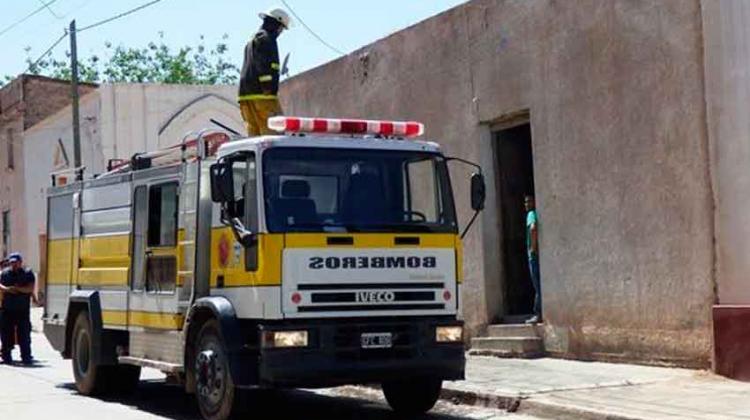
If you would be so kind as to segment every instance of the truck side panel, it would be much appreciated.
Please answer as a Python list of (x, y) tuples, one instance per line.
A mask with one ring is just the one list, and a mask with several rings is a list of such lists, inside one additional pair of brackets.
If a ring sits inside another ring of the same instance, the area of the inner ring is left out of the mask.
[(74, 199), (78, 197), (74, 189), (68, 188), (63, 193), (49, 196), (48, 203), (47, 231), (48, 235), (47, 250), (46, 297), (44, 317), (45, 321), (45, 333), (55, 349), (61, 352), (64, 348), (65, 318), (68, 311), (70, 293), (74, 276), (74, 270), (73, 266), (75, 254), (74, 226), (76, 225), (74, 218)]
[(116, 329), (124, 329), (123, 316), (127, 308), (127, 291), (129, 282), (130, 262), (131, 198), (131, 183), (126, 181), (94, 186), (86, 186), (82, 193), (82, 236), (80, 246), (80, 264), (77, 284), (82, 290), (94, 289), (99, 290), (102, 308), (102, 319), (105, 328)]

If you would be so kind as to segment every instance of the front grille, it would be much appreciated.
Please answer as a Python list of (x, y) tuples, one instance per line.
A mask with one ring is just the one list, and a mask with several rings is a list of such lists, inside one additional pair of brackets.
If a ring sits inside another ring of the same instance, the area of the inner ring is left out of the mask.
[(309, 306), (302, 306), (298, 307), (298, 312), (347, 312), (370, 311), (383, 311), (406, 310), (441, 310), (445, 309), (445, 304), (379, 304), (375, 305), (369, 304), (367, 305), (331, 305)]
[[(357, 302), (357, 292), (336, 292), (334, 293), (311, 293), (311, 299), (312, 303), (350, 303)], [(403, 292), (393, 292), (394, 302), (427, 301), (435, 301), (435, 292), (409, 291), (405, 291)]]
[(432, 283), (353, 283), (336, 283), (314, 284), (300, 284), (297, 286), (298, 290), (304, 291), (315, 290), (335, 290), (358, 289), (441, 289), (445, 287), (444, 283), (436, 282)]
[(338, 283), (316, 284), (298, 284), (297, 289), (306, 293), (305, 304), (296, 308), (298, 313), (345, 312), (378, 311), (423, 310), (445, 310), (445, 302), (438, 298), (446, 285), (441, 282), (399, 282), (397, 283)]

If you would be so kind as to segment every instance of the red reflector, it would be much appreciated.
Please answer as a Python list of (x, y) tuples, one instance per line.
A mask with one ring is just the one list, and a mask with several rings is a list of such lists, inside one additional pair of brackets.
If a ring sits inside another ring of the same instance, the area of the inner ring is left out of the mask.
[(445, 301), (450, 301), (452, 297), (452, 295), (450, 291), (449, 290), (445, 290), (443, 294), (443, 297)]
[(294, 304), (298, 304), (301, 302), (302, 298), (300, 294), (295, 292), (295, 293), (292, 294), (291, 299)]

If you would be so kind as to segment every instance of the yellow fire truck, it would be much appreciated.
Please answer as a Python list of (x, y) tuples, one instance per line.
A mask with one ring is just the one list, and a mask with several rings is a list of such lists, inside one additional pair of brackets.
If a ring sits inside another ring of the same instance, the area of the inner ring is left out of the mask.
[[(65, 358), (71, 358), (76, 387), (83, 395), (130, 390), (137, 385), (142, 367), (158, 368), (196, 395), (201, 414), (207, 419), (225, 419), (237, 408), (239, 391), (261, 387), (325, 387), (349, 384), (380, 383), (391, 408), (404, 414), (417, 414), (433, 408), (444, 380), (464, 379), (463, 325), (460, 320), (461, 246), (447, 162), (436, 143), (412, 139), (424, 132), (422, 124), (411, 122), (274, 117), (268, 122), (280, 135), (241, 139), (217, 131), (188, 135), (177, 147), (138, 155), (88, 180), (53, 186), (48, 191), (48, 262), (44, 332), (51, 343)], [(484, 183), (479, 166), (456, 158), (479, 169), (471, 178), (471, 205), (478, 214), (484, 202)]]

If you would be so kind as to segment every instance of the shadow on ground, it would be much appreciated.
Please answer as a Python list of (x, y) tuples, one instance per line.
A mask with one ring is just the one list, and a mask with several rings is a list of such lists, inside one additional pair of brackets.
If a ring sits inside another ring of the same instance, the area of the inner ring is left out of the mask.
[[(245, 402), (243, 408), (247, 418), (285, 420), (412, 420), (398, 417), (383, 403), (351, 397), (321, 395), (313, 392), (297, 390), (257, 390), (243, 392), (242, 397)], [(136, 410), (171, 419), (188, 420), (201, 419), (194, 396), (185, 394), (182, 388), (166, 384), (164, 381), (142, 381), (137, 390), (131, 395), (96, 397), (102, 401), (121, 404)], [(421, 418), (425, 420), (463, 420), (467, 418), (452, 415), (436, 414), (428, 414)], [(61, 388), (75, 390), (74, 383), (66, 383), (57, 386)]]

